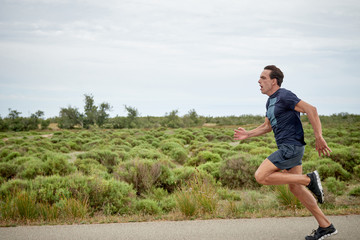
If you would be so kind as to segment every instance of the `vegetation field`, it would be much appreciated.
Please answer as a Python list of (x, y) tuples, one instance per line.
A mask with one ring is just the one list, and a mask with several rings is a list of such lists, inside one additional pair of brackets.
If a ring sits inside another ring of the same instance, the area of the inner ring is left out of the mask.
[[(273, 133), (239, 142), (233, 141), (233, 129), (239, 126), (216, 126), (207, 127), (132, 129), (102, 129), (96, 128), (68, 130), (41, 130), (22, 132), (5, 132), (0, 134), (0, 225), (5, 226), (24, 224), (61, 224), (169, 220), (224, 218), (270, 217), (275, 216), (308, 216), (309, 214), (289, 191), (286, 186), (261, 186), (257, 184), (253, 175), (256, 169), (263, 160), (276, 149)], [(303, 119), (306, 147), (303, 163), (304, 172), (318, 170), (322, 178), (325, 191), (325, 203), (322, 208), (326, 214), (360, 214), (360, 119), (323, 118), (323, 134), (333, 152), (330, 157), (319, 157), (314, 148), (314, 139), (312, 129), (306, 118)], [(241, 125), (247, 129), (255, 128), (255, 124)]]

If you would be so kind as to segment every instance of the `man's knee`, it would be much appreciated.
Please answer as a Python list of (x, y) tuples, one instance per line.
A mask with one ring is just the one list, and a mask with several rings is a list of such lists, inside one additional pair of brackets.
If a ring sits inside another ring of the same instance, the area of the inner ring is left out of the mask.
[(257, 170), (254, 175), (256, 180), (259, 184), (266, 185), (266, 177), (261, 171)]

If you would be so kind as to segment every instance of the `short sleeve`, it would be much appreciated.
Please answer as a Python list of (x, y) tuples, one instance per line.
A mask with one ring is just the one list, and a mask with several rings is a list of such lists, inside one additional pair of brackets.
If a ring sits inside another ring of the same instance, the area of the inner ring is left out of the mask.
[(288, 90), (284, 92), (283, 101), (285, 106), (289, 109), (294, 110), (297, 103), (301, 101), (302, 100), (298, 98), (295, 94)]

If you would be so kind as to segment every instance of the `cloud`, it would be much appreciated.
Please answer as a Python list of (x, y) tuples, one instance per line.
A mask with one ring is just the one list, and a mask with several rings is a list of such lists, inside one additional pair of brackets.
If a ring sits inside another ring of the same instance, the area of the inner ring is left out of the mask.
[[(17, 104), (14, 108), (22, 106), (21, 102), (26, 101), (21, 94), (31, 102), (32, 91), (50, 103), (45, 112), (56, 112), (49, 107), (52, 101), (56, 102), (54, 109), (58, 108), (58, 98), (52, 100), (51, 96), (64, 95), (63, 106), (71, 105), (82, 106), (82, 94), (93, 93), (95, 98), (117, 106), (113, 114), (123, 114), (123, 104), (132, 105), (148, 115), (168, 112), (177, 107), (183, 112), (196, 107), (198, 112), (224, 115), (244, 111), (262, 113), (266, 96), (259, 96), (257, 80), (262, 68), (269, 64), (276, 64), (285, 71), (285, 85), (307, 99), (313, 100), (315, 105), (326, 105), (320, 99), (336, 94), (344, 105), (359, 97), (352, 91), (358, 82), (356, 70), (360, 55), (360, 4), (356, 1), (265, 1), (261, 0), (229, 1), (168, 1), (162, 0), (114, 1), (79, 0), (75, 1), (16, 0), (12, 1), (1, 1), (0, 22), (0, 85), (4, 87), (0, 92), (4, 96), (0, 111), (3, 117), (8, 105)], [(328, 100), (337, 107), (330, 111), (338, 112), (343, 110), (338, 102)], [(350, 112), (359, 112), (355, 104)], [(341, 78), (341, 89), (337, 84)], [(40, 99), (32, 105), (40, 103)]]

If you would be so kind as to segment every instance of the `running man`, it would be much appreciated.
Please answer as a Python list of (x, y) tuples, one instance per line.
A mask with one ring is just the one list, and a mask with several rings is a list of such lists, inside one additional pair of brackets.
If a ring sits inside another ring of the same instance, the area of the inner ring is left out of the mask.
[[(317, 171), (305, 175), (302, 172), (302, 159), (304, 152), (305, 145), (303, 128), (300, 119), (300, 113), (306, 113), (313, 128), (316, 141), (315, 143), (319, 156), (324, 155), (329, 156), (331, 151), (323, 137), (321, 123), (317, 111), (315, 107), (298, 98), (295, 94), (285, 88), (281, 88), (284, 76), (281, 70), (274, 65), (270, 65), (265, 67), (258, 82), (260, 86), (261, 93), (269, 96), (266, 105), (266, 116), (263, 124), (252, 130), (248, 131), (240, 127), (234, 132), (234, 140), (241, 140), (262, 135), (272, 131), (273, 130), (278, 149), (264, 160), (255, 173), (255, 177), (257, 182), (264, 185), (277, 185), (288, 184), (291, 191), (300, 201), (313, 215), (316, 219), (319, 225), (318, 229), (313, 231), (312, 235), (306, 236), (305, 240), (312, 240), (323, 239), (337, 233), (337, 231), (318, 206), (317, 202), (324, 203), (324, 196), (319, 175)], [(317, 201), (312, 194), (311, 192), (317, 197)], [(309, 192), (306, 187), (310, 190)]]

